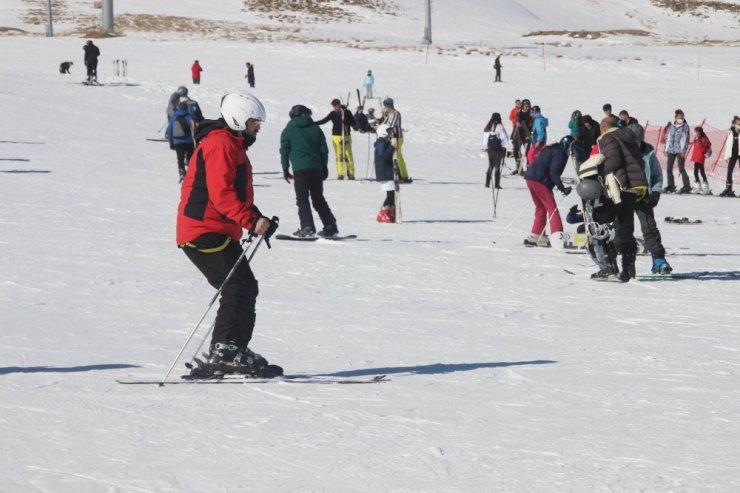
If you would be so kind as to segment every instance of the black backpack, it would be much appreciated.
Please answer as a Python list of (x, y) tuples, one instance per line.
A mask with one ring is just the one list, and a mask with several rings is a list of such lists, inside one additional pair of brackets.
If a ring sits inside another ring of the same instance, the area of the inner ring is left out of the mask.
[(503, 151), (502, 143), (500, 139), (496, 133), (492, 131), (489, 135), (487, 143), (487, 147), (488, 151)]

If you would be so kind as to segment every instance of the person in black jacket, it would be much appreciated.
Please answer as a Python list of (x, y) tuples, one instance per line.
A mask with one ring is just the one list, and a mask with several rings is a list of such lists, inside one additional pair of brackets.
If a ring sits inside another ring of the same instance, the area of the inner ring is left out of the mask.
[(90, 40), (88, 40), (83, 48), (84, 52), (84, 62), (87, 69), (87, 82), (91, 84), (93, 83), (97, 83), (97, 72), (98, 58), (100, 55), (100, 49)]
[(340, 180), (344, 179), (345, 169), (345, 162), (347, 177), (350, 181), (355, 179), (355, 174), (351, 143), (351, 130), (355, 123), (353, 115), (345, 106), (341, 104), (340, 100), (335, 98), (331, 102), (332, 110), (325, 118), (315, 121), (315, 124), (322, 125), (330, 121), (332, 122), (332, 141), (335, 154), (338, 179)]
[(375, 167), (376, 180), (380, 183), (382, 190), (386, 192), (386, 197), (376, 217), (376, 221), (384, 223), (396, 223), (395, 208), (395, 188), (393, 162), (394, 153), (396, 149), (394, 145), (393, 134), (393, 127), (387, 124), (381, 124), (377, 129), (377, 139), (374, 145)]

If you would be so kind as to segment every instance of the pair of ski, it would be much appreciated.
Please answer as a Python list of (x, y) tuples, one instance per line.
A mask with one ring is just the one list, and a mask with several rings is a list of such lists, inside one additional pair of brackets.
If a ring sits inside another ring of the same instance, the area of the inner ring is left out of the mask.
[(315, 235), (303, 237), (292, 235), (281, 234), (277, 234), (273, 237), (278, 240), (299, 241), (307, 242), (311, 242), (319, 240), (338, 241), (353, 239), (357, 239), (357, 235), (352, 234), (352, 235), (337, 236), (327, 237), (322, 237)]
[(300, 384), (334, 384), (349, 385), (382, 383), (390, 380), (384, 374), (372, 375), (360, 377), (343, 377), (327, 375), (310, 375), (304, 374), (286, 375), (270, 378), (253, 377), (246, 375), (230, 374), (205, 378), (186, 375), (181, 376), (180, 380), (175, 380), (163, 382), (159, 380), (133, 379), (122, 379), (116, 380), (117, 383), (127, 385), (156, 385), (163, 386), (179, 384), (258, 384), (277, 383)]

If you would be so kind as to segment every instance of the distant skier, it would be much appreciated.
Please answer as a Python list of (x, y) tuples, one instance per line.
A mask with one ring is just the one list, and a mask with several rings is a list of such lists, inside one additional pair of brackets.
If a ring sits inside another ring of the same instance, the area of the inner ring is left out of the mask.
[(179, 103), (176, 110), (170, 119), (166, 130), (165, 135), (170, 145), (170, 149), (175, 150), (176, 154), (179, 173), (179, 181), (182, 182), (186, 173), (187, 166), (194, 150), (194, 143), (193, 134), (195, 127), (193, 120), (188, 111), (187, 102), (184, 101)]
[(332, 110), (327, 116), (320, 120), (315, 121), (315, 125), (322, 125), (328, 122), (332, 121), (332, 140), (335, 156), (338, 179), (343, 180), (345, 176), (345, 163), (346, 165), (346, 173), (349, 180), (355, 180), (355, 173), (351, 142), (351, 129), (355, 124), (351, 111), (341, 104), (340, 100), (336, 98), (331, 101)]
[(500, 189), (501, 169), (509, 142), (508, 135), (502, 121), (500, 113), (494, 112), (484, 128), (484, 148), (486, 149), (489, 163), (485, 178), (485, 187), (489, 189), (493, 172), (494, 178), (494, 189)]
[(374, 145), (375, 176), (386, 196), (381, 208), (376, 217), (376, 221), (383, 223), (396, 223), (395, 206), (395, 190), (394, 173), (393, 156), (396, 149), (393, 143), (392, 135), (393, 129), (389, 124), (380, 124), (376, 131), (377, 135), (377, 139)]
[(402, 150), (404, 140), (403, 135), (402, 120), (401, 113), (395, 108), (393, 98), (387, 97), (383, 102), (383, 116), (378, 122), (390, 125), (393, 129), (394, 146), (396, 147), (396, 159), (398, 164), (399, 174), (400, 183), (412, 183), (412, 179), (409, 174), (403, 154)]
[(84, 52), (84, 62), (87, 69), (87, 82), (90, 84), (97, 83), (97, 72), (98, 58), (100, 55), (100, 49), (94, 44), (92, 40), (88, 40), (83, 48)]
[(523, 156), (527, 156), (531, 143), (531, 132), (533, 127), (534, 119), (531, 113), (531, 103), (529, 99), (522, 99), (521, 103), (521, 107), (517, 113), (516, 119), (515, 128), (512, 134), (512, 152), (516, 162), (516, 168), (511, 175), (523, 174)]
[(250, 62), (246, 62), (247, 72), (245, 75), (245, 77), (251, 89), (255, 87), (255, 77), (254, 66), (255, 65)]
[(740, 159), (740, 116), (734, 116), (731, 127), (728, 132), (724, 147), (724, 156), (727, 161), (727, 170), (726, 187), (724, 191), (720, 193), (720, 197), (734, 197), (736, 196), (733, 190), (733, 172), (735, 167)]
[(59, 72), (62, 74), (71, 74), (70, 69), (73, 64), (73, 62), (69, 61), (65, 61), (60, 64), (59, 68)]
[(192, 79), (194, 84), (200, 84), (201, 73), (203, 70), (198, 60), (195, 60), (192, 66), (191, 67), (191, 71)]
[[(284, 180), (290, 184), (293, 178), (300, 225), (300, 229), (292, 234), (299, 237), (310, 237), (316, 234), (316, 230), (309, 199), (319, 216), (323, 226), (319, 236), (330, 238), (338, 235), (336, 220), (323, 194), (323, 182), (328, 176), (328, 149), (323, 131), (313, 123), (311, 110), (303, 105), (294, 105), (289, 112), (290, 120), (282, 132), (280, 138), (280, 154)], [(289, 173), (292, 164), (293, 174)]]
[(370, 99), (373, 98), (374, 75), (372, 74), (372, 70), (368, 70), (366, 76), (364, 77), (363, 84), (365, 89), (366, 95), (366, 99)]
[(693, 148), (691, 160), (694, 162), (694, 176), (696, 185), (692, 192), (697, 194), (710, 195), (712, 194), (707, 178), (705, 170), (705, 160), (712, 154), (711, 144), (702, 127), (695, 127), (695, 138), (693, 142)]
[(501, 75), (502, 63), (501, 65), (500, 59), (501, 55), (497, 55), (495, 59), (493, 66), (493, 67), (495, 71), (495, 82), (502, 82)]

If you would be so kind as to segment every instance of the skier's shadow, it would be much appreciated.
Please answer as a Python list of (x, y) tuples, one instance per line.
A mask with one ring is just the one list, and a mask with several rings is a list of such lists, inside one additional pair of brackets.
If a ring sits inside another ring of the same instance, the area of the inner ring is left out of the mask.
[(551, 360), (535, 360), (531, 361), (503, 362), (477, 363), (462, 363), (458, 364), (452, 363), (447, 364), (439, 363), (427, 365), (416, 366), (394, 367), (370, 368), (337, 372), (324, 375), (335, 377), (357, 377), (384, 374), (382, 375), (401, 374), (407, 373), (410, 374), (425, 375), (444, 374), (490, 368), (502, 368), (514, 366), (534, 365), (553, 364), (558, 362)]
[(139, 368), (139, 365), (123, 364), (100, 364), (98, 365), (91, 365), (67, 367), (31, 366), (33, 367), (0, 367), (0, 375), (15, 373), (66, 373), (81, 372), (109, 370), (135, 368)]

